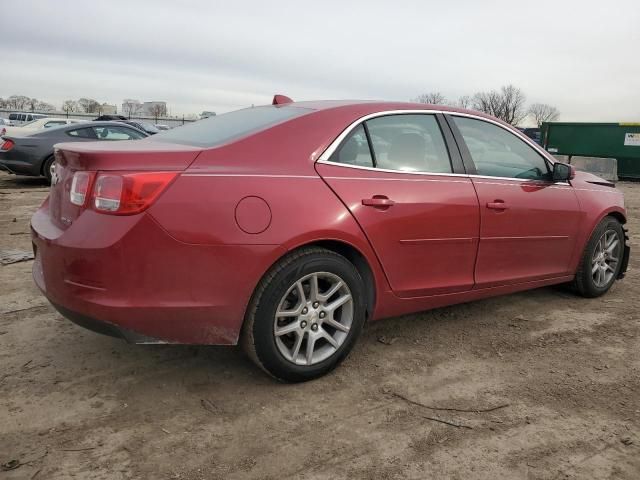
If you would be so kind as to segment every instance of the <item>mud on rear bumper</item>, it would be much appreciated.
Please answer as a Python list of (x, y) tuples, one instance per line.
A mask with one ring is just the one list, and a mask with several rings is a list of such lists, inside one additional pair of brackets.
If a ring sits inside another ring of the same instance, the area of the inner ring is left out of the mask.
[(105, 335), (123, 339), (130, 343), (137, 344), (164, 344), (168, 342), (143, 335), (110, 323), (95, 319), (91, 317), (68, 309), (52, 302), (51, 303), (58, 312), (74, 323), (93, 332)]

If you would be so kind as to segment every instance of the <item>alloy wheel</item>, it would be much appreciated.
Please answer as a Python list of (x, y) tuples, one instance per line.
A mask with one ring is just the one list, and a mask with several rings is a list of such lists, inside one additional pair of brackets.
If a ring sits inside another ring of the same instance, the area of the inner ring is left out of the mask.
[(618, 233), (613, 230), (606, 230), (597, 243), (592, 258), (592, 275), (593, 281), (596, 287), (602, 288), (609, 284), (616, 272), (622, 245)]
[(325, 272), (315, 272), (301, 278), (289, 287), (279, 303), (275, 315), (273, 331), (278, 350), (287, 360), (298, 365), (313, 365), (319, 363), (333, 355), (346, 340), (354, 319), (354, 306), (351, 292), (346, 282), (336, 274)]

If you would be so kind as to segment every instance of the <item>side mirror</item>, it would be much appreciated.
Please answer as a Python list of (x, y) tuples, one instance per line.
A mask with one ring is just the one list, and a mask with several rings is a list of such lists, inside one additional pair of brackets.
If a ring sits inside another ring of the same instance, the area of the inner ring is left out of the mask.
[(570, 180), (575, 177), (575, 167), (572, 165), (559, 162), (553, 163), (553, 169), (552, 178), (554, 182), (565, 182)]

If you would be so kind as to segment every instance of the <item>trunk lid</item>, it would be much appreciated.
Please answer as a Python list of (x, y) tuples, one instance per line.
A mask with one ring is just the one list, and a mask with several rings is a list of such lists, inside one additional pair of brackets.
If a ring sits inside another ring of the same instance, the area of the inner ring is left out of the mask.
[(51, 222), (59, 228), (64, 230), (71, 226), (84, 208), (71, 203), (70, 195), (73, 178), (76, 171), (90, 171), (94, 172), (105, 171), (183, 171), (191, 164), (202, 150), (201, 148), (167, 143), (133, 140), (133, 141), (73, 143), (62, 143), (54, 146), (55, 160), (49, 197), (49, 214)]

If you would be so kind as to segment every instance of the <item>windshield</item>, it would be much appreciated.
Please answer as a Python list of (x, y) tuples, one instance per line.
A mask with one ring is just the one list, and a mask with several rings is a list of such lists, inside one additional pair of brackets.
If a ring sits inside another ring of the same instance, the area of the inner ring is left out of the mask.
[(211, 147), (218, 146), (247, 135), (300, 116), (312, 111), (306, 108), (287, 106), (261, 106), (248, 108), (214, 116), (175, 128), (171, 130), (162, 131), (152, 137), (154, 141), (163, 141), (203, 147)]
[(149, 123), (143, 122), (139, 122), (140, 126), (142, 127), (144, 131), (152, 133), (158, 133), (160, 130), (153, 125)]

